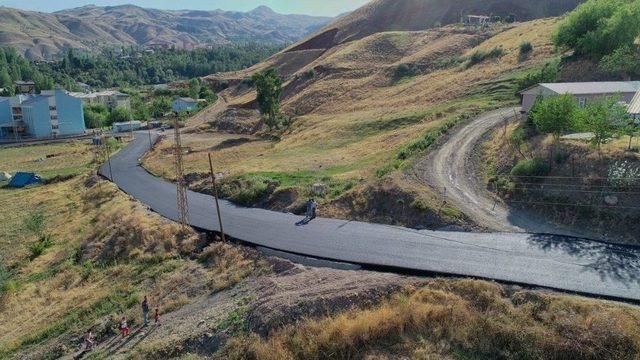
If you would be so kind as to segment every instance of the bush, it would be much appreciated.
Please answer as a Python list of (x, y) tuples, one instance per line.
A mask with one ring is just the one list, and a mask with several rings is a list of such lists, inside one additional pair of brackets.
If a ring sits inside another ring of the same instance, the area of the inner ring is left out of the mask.
[[(224, 181), (221, 187), (222, 195), (236, 204), (243, 206), (254, 206), (263, 201), (269, 196), (270, 192), (273, 188), (277, 187), (278, 183), (272, 179), (266, 177), (254, 175), (248, 175), (250, 176), (237, 177), (227, 181)], [(270, 188), (270, 184), (277, 185)]]
[(467, 57), (463, 67), (466, 69), (471, 67), (488, 59), (501, 57), (504, 53), (504, 49), (501, 47), (495, 47), (490, 50), (485, 50), (479, 49), (475, 51), (469, 56)]
[(51, 235), (42, 235), (36, 243), (29, 246), (30, 256), (30, 260), (33, 260), (42, 255), (46, 249), (50, 248), (54, 244), (53, 239)]
[(540, 158), (534, 158), (522, 160), (515, 165), (511, 171), (511, 175), (515, 177), (542, 177), (548, 175), (550, 171), (550, 168), (546, 161)]
[(419, 71), (414, 65), (410, 64), (399, 64), (394, 70), (394, 78), (399, 80), (407, 77), (411, 77), (416, 76), (419, 72)]
[(526, 42), (521, 43), (519, 47), (519, 57), (521, 61), (525, 59), (530, 55), (533, 50), (533, 46), (530, 42), (526, 41)]
[(576, 128), (579, 121), (579, 108), (573, 96), (569, 94), (564, 94), (557, 96), (553, 96), (543, 99), (538, 99), (532, 108), (529, 115), (530, 119), (539, 131), (543, 133), (553, 134), (557, 141), (563, 133)]
[(609, 184), (615, 187), (619, 188), (623, 188), (635, 186), (640, 184), (640, 167), (631, 163), (627, 160), (619, 160), (614, 163), (609, 167), (608, 174), (608, 180)]

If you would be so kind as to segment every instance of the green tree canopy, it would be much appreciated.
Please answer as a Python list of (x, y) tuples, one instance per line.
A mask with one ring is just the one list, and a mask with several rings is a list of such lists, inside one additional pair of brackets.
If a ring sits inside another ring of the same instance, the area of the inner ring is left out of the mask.
[(128, 122), (132, 120), (132, 116), (131, 112), (127, 109), (123, 107), (118, 107), (110, 112), (107, 118), (107, 125), (112, 125), (113, 123), (124, 122)]
[(594, 134), (593, 143), (600, 148), (601, 144), (610, 137), (616, 131), (623, 131), (625, 127), (629, 125), (629, 117), (625, 106), (621, 105), (616, 97), (612, 97), (589, 102), (584, 110), (579, 114), (579, 123), (582, 129)]
[(282, 91), (282, 80), (275, 69), (270, 69), (264, 72), (254, 74), (252, 78), (257, 90), (257, 100), (259, 108), (265, 122), (270, 129), (279, 128), (279, 120), (280, 99)]
[(84, 109), (84, 113), (85, 125), (87, 128), (94, 129), (103, 127), (107, 121), (108, 110), (102, 105), (92, 105), (86, 106), (85, 104)]
[(194, 99), (199, 99), (201, 87), (200, 79), (198, 78), (193, 78), (189, 80), (188, 87), (189, 97), (190, 97)]
[(171, 111), (172, 107), (171, 102), (168, 98), (164, 97), (160, 97), (155, 99), (154, 99), (151, 106), (151, 114), (152, 114), (154, 118), (159, 118), (164, 117), (164, 115), (170, 111)]
[(575, 122), (577, 113), (579, 110), (575, 98), (569, 94), (552, 96), (542, 99), (538, 99), (532, 108), (529, 115), (531, 120), (540, 132), (552, 134), (556, 140), (564, 133), (575, 128), (576, 122)]

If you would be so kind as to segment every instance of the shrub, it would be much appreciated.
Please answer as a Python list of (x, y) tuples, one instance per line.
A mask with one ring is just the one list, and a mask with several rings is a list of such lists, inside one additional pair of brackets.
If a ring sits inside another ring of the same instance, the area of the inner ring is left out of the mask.
[(548, 175), (550, 171), (550, 167), (543, 159), (539, 158), (528, 159), (522, 160), (515, 165), (511, 171), (511, 175), (515, 177), (542, 177)]
[[(273, 188), (277, 187), (278, 183), (272, 179), (266, 177), (255, 175), (247, 175), (249, 176), (237, 177), (223, 182), (221, 189), (222, 195), (238, 205), (245, 206), (254, 206), (267, 198)], [(276, 185), (270, 188), (270, 184)]]
[(46, 249), (50, 248), (53, 244), (53, 239), (51, 235), (42, 235), (36, 243), (29, 246), (30, 256), (30, 260), (33, 260), (42, 255)]
[(627, 160), (620, 160), (610, 165), (608, 172), (608, 180), (609, 184), (613, 186), (618, 188), (622, 188), (634, 186), (640, 184), (640, 167), (637, 165), (631, 163)]
[(417, 75), (419, 71), (414, 65), (410, 64), (399, 64), (394, 70), (394, 78), (399, 80), (408, 77), (412, 77)]
[(471, 67), (488, 59), (501, 57), (504, 53), (504, 49), (501, 47), (495, 47), (487, 51), (485, 50), (479, 49), (475, 51), (470, 55), (466, 59), (463, 66), (466, 69)]
[(557, 141), (563, 133), (576, 128), (577, 118), (579, 110), (578, 106), (572, 95), (568, 94), (553, 96), (543, 99), (538, 99), (532, 108), (529, 117), (540, 133), (546, 133), (553, 134)]
[(519, 47), (519, 57), (521, 61), (525, 59), (530, 55), (533, 50), (533, 46), (530, 42), (526, 41), (526, 42), (521, 43)]

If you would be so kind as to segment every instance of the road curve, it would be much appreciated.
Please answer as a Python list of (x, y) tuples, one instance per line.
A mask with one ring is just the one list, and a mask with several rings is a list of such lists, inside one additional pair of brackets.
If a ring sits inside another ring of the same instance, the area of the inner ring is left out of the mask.
[(543, 219), (539, 215), (520, 209), (509, 208), (502, 202), (487, 191), (481, 175), (478, 174), (475, 164), (477, 158), (475, 154), (479, 146), (488, 133), (507, 122), (514, 120), (519, 112), (520, 108), (506, 108), (484, 114), (455, 132), (447, 140), (442, 146), (430, 153), (427, 157), (416, 163), (414, 171), (419, 180), (437, 189), (445, 194), (447, 202), (452, 204), (481, 226), (496, 231), (559, 234), (563, 235), (581, 237), (589, 237), (588, 235), (554, 225)]
[[(640, 302), (640, 249), (559, 236), (538, 235), (519, 233), (501, 233), (485, 234), (420, 231), (399, 227), (351, 221), (318, 218), (306, 226), (294, 226), (301, 217), (260, 209), (238, 207), (224, 200), (221, 207), (225, 230), (232, 237), (260, 246), (296, 254), (358, 264), (433, 273), (466, 276), (538, 286), (592, 295)], [(176, 191), (174, 184), (153, 176), (139, 165), (139, 159), (149, 149), (149, 140), (146, 133), (137, 133), (134, 141), (111, 159), (113, 179), (120, 188), (158, 213), (173, 220), (177, 220)], [(192, 226), (218, 232), (215, 207), (212, 197), (189, 191), (188, 196), (190, 210), (189, 222)], [(103, 165), (100, 169), (101, 176), (110, 177), (109, 166)]]

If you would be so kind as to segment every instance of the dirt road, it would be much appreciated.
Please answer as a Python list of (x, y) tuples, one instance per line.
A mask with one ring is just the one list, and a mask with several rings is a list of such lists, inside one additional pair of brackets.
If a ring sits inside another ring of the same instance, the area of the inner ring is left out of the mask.
[(515, 117), (519, 112), (519, 108), (506, 108), (487, 113), (474, 120), (457, 131), (439, 148), (432, 152), (427, 157), (416, 163), (414, 167), (415, 176), (422, 182), (440, 191), (448, 203), (452, 204), (472, 219), (480, 226), (494, 231), (542, 233), (577, 236), (589, 236), (569, 229), (562, 228), (546, 221), (538, 215), (519, 209), (509, 207), (486, 190), (478, 164), (478, 155), (479, 147), (482, 142), (491, 131), (507, 122), (514, 121)]

